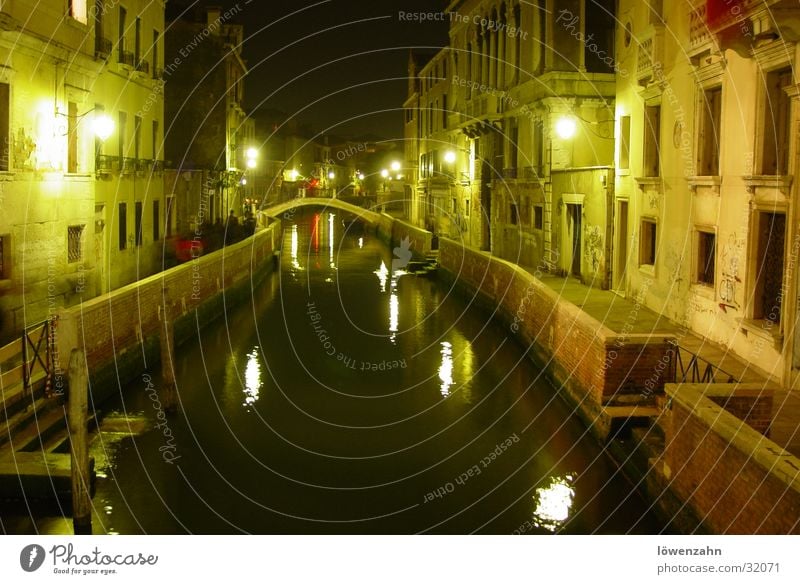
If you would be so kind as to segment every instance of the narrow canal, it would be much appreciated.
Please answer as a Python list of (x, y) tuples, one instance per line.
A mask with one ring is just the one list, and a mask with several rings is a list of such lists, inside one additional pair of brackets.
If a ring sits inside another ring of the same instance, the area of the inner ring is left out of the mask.
[[(133, 437), (103, 431), (92, 444), (99, 474), (95, 501), (95, 533), (583, 533), (657, 533), (663, 528), (638, 494), (543, 377), (505, 327), (436, 280), (403, 273), (404, 250), (395, 254), (370, 233), (346, 228), (340, 217), (329, 213), (298, 213), (286, 226), (281, 267), (253, 291), (253, 301), (233, 309), (179, 350), (177, 373), (182, 413), (161, 422), (150, 398), (161, 382), (155, 371), (128, 386), (119, 402), (104, 409), (149, 417), (149, 429)], [(61, 531), (65, 520), (39, 520), (41, 531)]]

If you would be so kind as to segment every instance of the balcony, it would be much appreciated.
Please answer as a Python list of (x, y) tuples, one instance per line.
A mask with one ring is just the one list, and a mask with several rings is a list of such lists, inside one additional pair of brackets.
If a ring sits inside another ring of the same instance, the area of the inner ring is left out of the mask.
[(102, 37), (96, 37), (95, 42), (95, 58), (99, 60), (104, 60), (108, 58), (112, 51), (112, 44), (110, 40), (106, 38)]
[(108, 174), (119, 169), (119, 158), (116, 156), (98, 154), (96, 157), (95, 166), (95, 171), (97, 175)]
[(119, 60), (118, 58), (119, 63), (128, 67), (133, 68), (134, 66), (134, 55), (132, 52), (123, 50), (119, 52)]
[(663, 75), (661, 72), (664, 54), (664, 27), (657, 25), (651, 25), (643, 37), (638, 48), (638, 54), (636, 74), (638, 82), (642, 85), (647, 85), (652, 82), (657, 81), (659, 77)]
[(122, 159), (121, 172), (124, 174), (130, 174), (136, 171), (137, 167), (137, 159), (133, 158), (126, 157)]
[(136, 64), (136, 71), (145, 75), (149, 75), (150, 69), (149, 61), (141, 60)]
[(719, 1), (713, 14), (708, 10), (706, 1), (699, 2), (690, 14), (690, 28), (688, 54), (696, 59), (708, 51), (732, 49), (744, 57), (752, 57), (751, 52), (757, 40), (779, 38), (789, 42), (800, 40), (800, 10), (796, 1), (788, 0), (741, 0), (735, 4), (736, 10), (727, 2)]

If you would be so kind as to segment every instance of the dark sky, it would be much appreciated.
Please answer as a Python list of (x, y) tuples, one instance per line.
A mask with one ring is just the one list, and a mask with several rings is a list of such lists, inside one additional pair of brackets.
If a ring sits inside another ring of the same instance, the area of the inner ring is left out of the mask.
[(407, 92), (407, 64), (409, 47), (440, 47), (447, 44), (448, 22), (405, 22), (400, 20), (399, 12), (429, 12), (445, 9), (447, 0), (255, 0), (170, 0), (171, 11), (182, 5), (213, 5), (225, 8), (240, 5), (238, 21), (245, 26), (244, 56), (250, 69), (246, 87), (246, 105), (249, 111), (262, 107), (282, 110), (313, 126), (316, 131), (351, 135), (374, 134), (388, 138), (402, 138), (402, 105)]

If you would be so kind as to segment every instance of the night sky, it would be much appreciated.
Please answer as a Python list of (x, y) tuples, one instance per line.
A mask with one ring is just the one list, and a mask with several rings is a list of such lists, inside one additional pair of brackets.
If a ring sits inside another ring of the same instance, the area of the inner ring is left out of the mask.
[(402, 105), (407, 93), (407, 67), (409, 48), (438, 48), (447, 45), (448, 22), (401, 22), (399, 12), (427, 12), (445, 9), (446, 0), (252, 0), (174, 0), (168, 2), (169, 15), (185, 7), (220, 6), (224, 9), (239, 5), (241, 10), (234, 22), (245, 25), (244, 57), (249, 68), (245, 99), (248, 113), (260, 108), (281, 110), (321, 132), (353, 136), (371, 134), (389, 139), (402, 137)]

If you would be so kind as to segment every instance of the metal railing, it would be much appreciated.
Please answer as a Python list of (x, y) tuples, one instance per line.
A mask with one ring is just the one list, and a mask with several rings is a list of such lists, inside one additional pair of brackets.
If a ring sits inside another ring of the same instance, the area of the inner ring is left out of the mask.
[(703, 358), (684, 347), (674, 344), (671, 350), (672, 354), (671, 363), (672, 370), (670, 377), (674, 383), (738, 383), (736, 376), (724, 370), (717, 365)]

